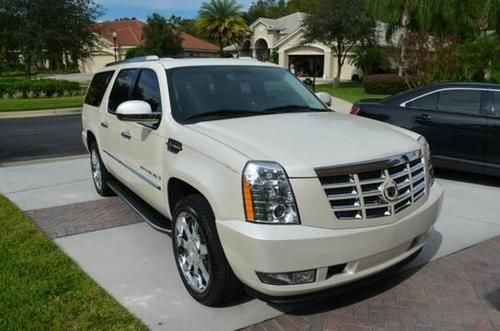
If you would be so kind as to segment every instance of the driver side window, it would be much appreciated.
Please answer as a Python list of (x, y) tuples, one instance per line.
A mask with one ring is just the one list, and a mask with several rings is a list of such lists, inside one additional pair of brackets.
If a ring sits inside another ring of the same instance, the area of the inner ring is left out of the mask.
[(120, 71), (115, 81), (110, 94), (108, 105), (108, 112), (113, 114), (116, 112), (116, 108), (122, 103), (132, 99), (132, 88), (134, 85), (138, 75), (140, 69), (125, 69)]

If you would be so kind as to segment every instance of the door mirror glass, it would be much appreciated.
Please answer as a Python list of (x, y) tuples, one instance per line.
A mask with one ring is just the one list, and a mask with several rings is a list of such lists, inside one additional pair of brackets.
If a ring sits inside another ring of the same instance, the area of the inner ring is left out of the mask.
[(331, 95), (329, 93), (323, 92), (322, 92), (315, 93), (321, 101), (329, 107), (333, 106), (332, 105), (333, 100)]
[(124, 121), (138, 122), (145, 123), (158, 123), (161, 117), (161, 112), (152, 112), (150, 104), (144, 101), (140, 100), (130, 100), (122, 103), (117, 107), (116, 114), (119, 120)]

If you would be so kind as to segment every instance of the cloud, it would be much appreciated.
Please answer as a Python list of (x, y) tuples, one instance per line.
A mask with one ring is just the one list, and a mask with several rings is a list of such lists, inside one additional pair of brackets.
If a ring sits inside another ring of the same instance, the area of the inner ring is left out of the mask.
[[(96, 0), (97, 3), (104, 6), (106, 8), (119, 6), (124, 9), (124, 7), (132, 7), (145, 9), (158, 10), (167, 10), (171, 11), (180, 10), (198, 10), (200, 7), (203, 1), (195, 0), (149, 0), (145, 1), (135, 0)], [(249, 7), (253, 0), (240, 0), (239, 3), (245, 8)]]

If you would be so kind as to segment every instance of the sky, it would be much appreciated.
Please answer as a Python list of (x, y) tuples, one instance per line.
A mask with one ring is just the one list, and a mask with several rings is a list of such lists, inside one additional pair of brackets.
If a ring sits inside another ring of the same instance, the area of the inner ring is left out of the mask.
[[(122, 17), (135, 17), (138, 19), (143, 20), (154, 11), (164, 16), (168, 17), (172, 15), (180, 16), (186, 18), (195, 18), (200, 7), (203, 1), (197, 0), (147, 0), (143, 1), (137, 0), (94, 0), (99, 4), (104, 7), (105, 13), (99, 20), (113, 20)], [(253, 0), (239, 0), (239, 2), (245, 9), (249, 7)]]

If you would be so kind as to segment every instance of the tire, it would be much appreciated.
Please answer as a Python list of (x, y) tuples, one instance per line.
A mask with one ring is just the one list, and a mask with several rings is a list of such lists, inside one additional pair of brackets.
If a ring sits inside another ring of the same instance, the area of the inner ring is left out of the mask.
[(200, 195), (191, 195), (181, 200), (174, 209), (173, 218), (172, 245), (177, 269), (186, 288), (192, 297), (199, 302), (208, 306), (218, 306), (227, 302), (241, 294), (243, 287), (234, 274), (224, 254), (216, 229), (215, 218), (209, 204), (205, 198)]
[(93, 142), (90, 147), (90, 158), (91, 174), (94, 185), (96, 190), (98, 194), (104, 197), (111, 196), (116, 195), (107, 184), (109, 179), (111, 175), (107, 171), (103, 163), (98, 150), (97, 143)]

